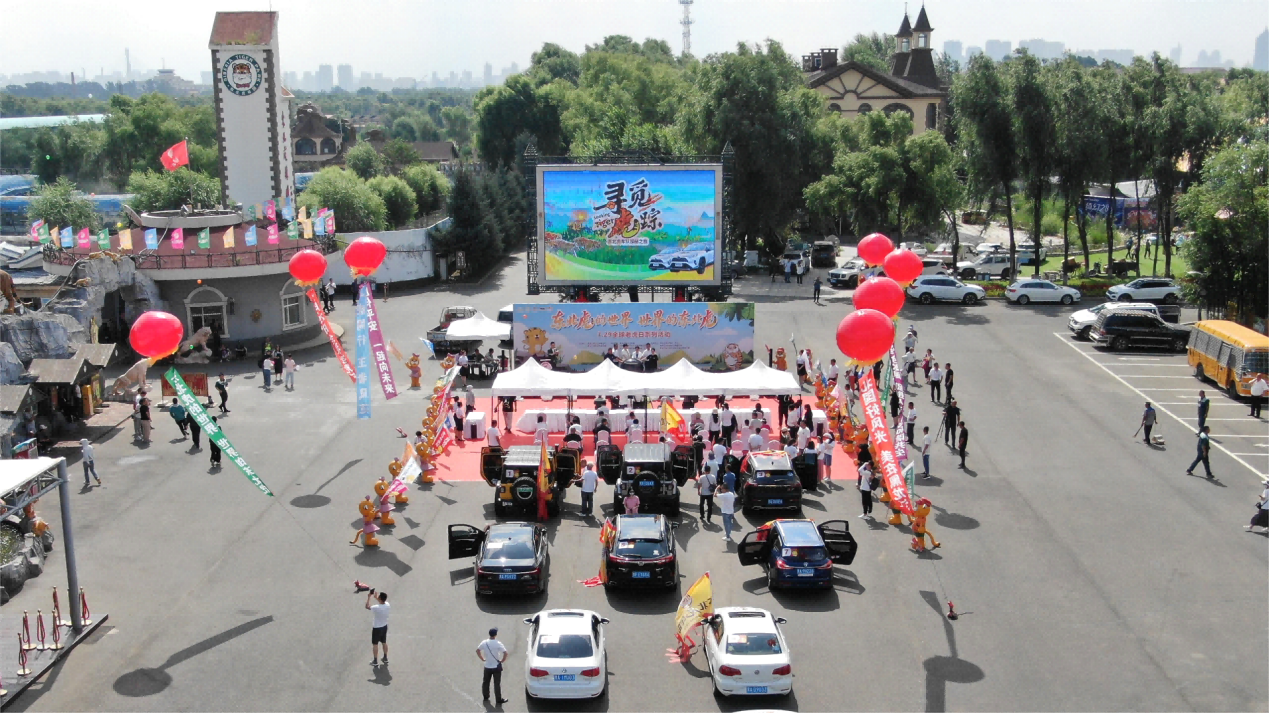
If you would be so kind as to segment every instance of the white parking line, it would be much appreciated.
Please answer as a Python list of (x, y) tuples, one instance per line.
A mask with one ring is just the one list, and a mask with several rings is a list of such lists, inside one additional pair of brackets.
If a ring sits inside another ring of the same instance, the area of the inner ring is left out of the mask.
[[(1145, 394), (1119, 376), (1114, 373), (1087, 354), (1076, 348), (1060, 333), (1053, 333), (1058, 337), (1103, 370), (1142, 398), (1146, 398)], [(1263, 473), (1236, 454), (1219, 443), (1213, 442), (1212, 444), (1238, 462), (1245, 466), (1263, 482), (1269, 482), (1269, 473)], [(1159, 410), (1181, 423), (1184, 427), (1189, 428), (1185, 420), (1197, 420), (1195, 419), (1185, 419), (1174, 414), (1166, 408), (1160, 406)], [(1155, 377), (1159, 378), (1179, 378), (1177, 377)], [(1179, 377), (1183, 378), (1194, 378), (1192, 377)]]
[[(1173, 376), (1165, 375), (1135, 374), (1116, 374), (1101, 364), (1097, 364), (1114, 376), (1125, 378), (1141, 378), (1164, 379), (1186, 379), (1193, 380), (1194, 376), (1188, 375)], [(1092, 361), (1097, 362), (1090, 359)]]
[(1186, 389), (1163, 388), (1154, 388), (1140, 387), (1139, 390), (1144, 391), (1157, 391), (1180, 392), (1186, 392), (1195, 393), (1198, 389), (1184, 388)]
[(1112, 363), (1104, 366), (1124, 366), (1140, 368), (1147, 368), (1151, 367), (1162, 368), (1177, 368), (1190, 369), (1189, 364), (1171, 364), (1149, 363), (1143, 363), (1130, 362), (1121, 364)]
[[(1256, 418), (1247, 417), (1245, 418), (1209, 418), (1205, 421), (1249, 421), (1258, 422)], [(1197, 421), (1197, 418), (1191, 417), (1176, 417), (1182, 420), (1191, 421)]]
[(1261, 457), (1269, 457), (1269, 453), (1235, 453), (1234, 455), (1242, 456)]
[[(1236, 402), (1231, 401), (1227, 402), (1211, 402), (1209, 406), (1234, 407), (1240, 407), (1245, 409), (1249, 406)], [(1197, 404), (1194, 402), (1185, 401), (1187, 402), (1154, 402), (1163, 405), (1184, 405), (1195, 406), (1197, 409)]]

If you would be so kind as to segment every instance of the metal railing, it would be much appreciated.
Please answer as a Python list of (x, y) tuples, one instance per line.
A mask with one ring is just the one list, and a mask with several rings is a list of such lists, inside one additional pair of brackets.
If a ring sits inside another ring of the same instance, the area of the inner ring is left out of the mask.
[[(144, 250), (138, 253), (125, 255), (133, 259), (137, 269), (196, 269), (219, 268), (285, 263), (295, 254), (303, 249), (314, 248), (325, 254), (336, 252), (340, 247), (333, 238), (309, 241), (296, 245), (250, 251), (222, 252), (183, 254), (159, 254), (152, 250)], [(43, 258), (48, 262), (60, 265), (73, 266), (95, 251), (78, 251), (59, 249), (46, 245)]]

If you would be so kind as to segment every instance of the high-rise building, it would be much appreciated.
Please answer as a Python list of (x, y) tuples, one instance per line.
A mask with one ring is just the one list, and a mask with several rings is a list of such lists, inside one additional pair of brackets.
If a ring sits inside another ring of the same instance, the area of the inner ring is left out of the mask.
[(1019, 47), (1025, 49), (1033, 56), (1042, 60), (1060, 59), (1065, 54), (1065, 47), (1064, 43), (1057, 41), (1047, 41), (1043, 39), (1031, 39), (1020, 41)]
[(1182, 46), (1179, 44), (1169, 51), (1169, 59), (1175, 64), (1180, 65), (1182, 54)]
[(998, 40), (986, 40), (984, 48), (984, 53), (992, 59), (998, 61), (1010, 55), (1012, 51), (1012, 46), (1010, 41)]
[(963, 51), (963, 46), (960, 41), (948, 40), (943, 43), (943, 53), (951, 60), (960, 64), (964, 64), (965, 59)]
[(299, 84), (299, 89), (310, 92), (314, 91), (316, 90), (313, 72), (305, 71), (302, 76), (301, 80)]
[(283, 85), (290, 89), (298, 88), (298, 77), (296, 71), (283, 72)]
[(1267, 28), (1258, 35), (1255, 41), (1254, 52), (1252, 63), (1252, 68), (1259, 71), (1269, 71), (1269, 28)]
[(1129, 66), (1132, 62), (1135, 54), (1133, 50), (1129, 49), (1103, 49), (1097, 51), (1097, 58), (1099, 62), (1109, 60), (1124, 66)]
[(316, 77), (316, 91), (321, 92), (330, 92), (334, 86), (334, 75), (332, 66), (327, 64), (319, 65)]
[(464, 88), (470, 88), (473, 83), (473, 76), (471, 70), (464, 70), (462, 74), (461, 81), (461, 86)]
[(337, 83), (340, 88), (349, 91), (355, 91), (353, 69), (351, 65), (347, 64), (342, 64), (337, 66)]
[(965, 57), (966, 63), (972, 58), (979, 55), (983, 55), (983, 48), (978, 46), (968, 46), (965, 51)]
[(356, 82), (356, 86), (345, 86), (344, 89), (354, 90), (363, 87), (368, 87), (373, 88), (373, 77), (371, 73), (367, 72), (362, 72), (358, 81)]
[(433, 71), (431, 75), (430, 86), (433, 87), (437, 87), (441, 86), (441, 81), (438, 72)]
[(493, 84), (493, 68), (491, 64), (486, 62), (483, 69), (483, 84), (487, 86)]

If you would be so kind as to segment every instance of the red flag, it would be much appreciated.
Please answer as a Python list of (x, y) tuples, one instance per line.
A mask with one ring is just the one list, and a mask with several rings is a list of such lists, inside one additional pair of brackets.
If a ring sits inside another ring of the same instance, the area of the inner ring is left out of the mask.
[(433, 456), (438, 456), (445, 452), (454, 441), (452, 433), (448, 427), (441, 426), (438, 430), (435, 438), (433, 442), (432, 451)]
[(183, 140), (169, 148), (160, 156), (160, 161), (167, 171), (174, 171), (180, 166), (189, 164), (188, 150), (187, 141)]

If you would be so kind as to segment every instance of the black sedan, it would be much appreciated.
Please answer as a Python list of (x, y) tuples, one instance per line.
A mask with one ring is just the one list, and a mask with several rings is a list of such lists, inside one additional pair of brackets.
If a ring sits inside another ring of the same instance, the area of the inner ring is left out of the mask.
[(448, 529), (449, 560), (474, 556), (475, 590), (477, 594), (509, 593), (546, 594), (548, 586), (550, 558), (544, 528), (535, 524), (511, 522), (491, 525), (482, 529), (468, 525), (450, 525)]
[(603, 543), (603, 582), (606, 587), (662, 587), (673, 590), (678, 584), (677, 558), (673, 529), (678, 526), (659, 513), (658, 514), (619, 515), (606, 521), (601, 539)]

